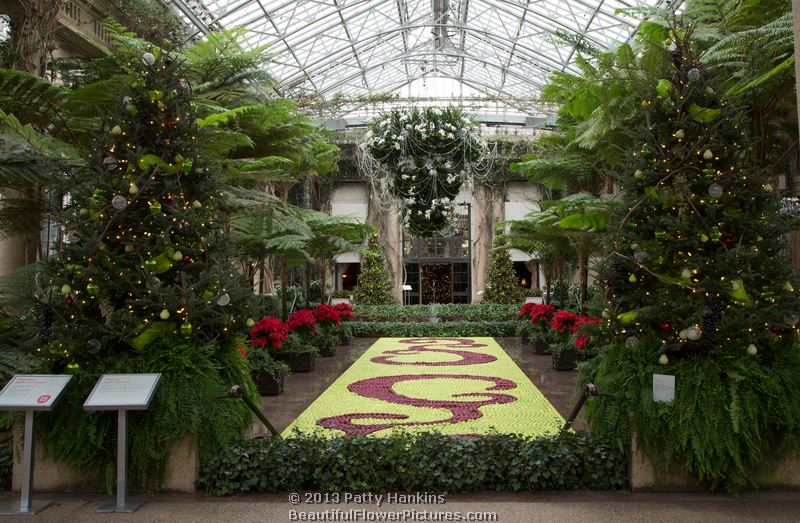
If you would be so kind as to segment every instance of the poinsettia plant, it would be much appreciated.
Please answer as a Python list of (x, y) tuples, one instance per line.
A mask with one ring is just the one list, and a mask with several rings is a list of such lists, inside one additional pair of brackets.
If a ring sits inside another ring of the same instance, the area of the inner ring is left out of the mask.
[(341, 315), (339, 311), (336, 307), (324, 304), (320, 304), (315, 308), (314, 315), (318, 323), (338, 326), (341, 321)]
[(333, 306), (339, 313), (341, 320), (344, 321), (351, 320), (353, 316), (353, 310), (352, 306), (348, 303), (344, 302), (341, 302)]
[(288, 318), (286, 322), (289, 332), (296, 332), (312, 336), (316, 333), (316, 327), (317, 319), (313, 311), (307, 309), (303, 309), (292, 313)]
[(274, 316), (269, 316), (258, 321), (251, 330), (250, 335), (252, 348), (265, 348), (271, 352), (280, 348), (287, 339), (288, 331), (287, 325)]
[(472, 174), (473, 166), (481, 161), (486, 152), (486, 145), (481, 139), (478, 124), (462, 114), (460, 109), (452, 106), (443, 109), (436, 107), (422, 109), (415, 107), (405, 110), (394, 110), (381, 114), (372, 121), (366, 137), (366, 150), (388, 173), (388, 188), (399, 204), (404, 223), (415, 236), (430, 237), (447, 226), (455, 216), (454, 200), (465, 180)]
[(551, 329), (560, 334), (574, 333), (579, 319), (578, 315), (572, 312), (565, 310), (558, 310), (553, 316), (550, 322)]
[(575, 332), (574, 347), (580, 350), (587, 351), (591, 346), (595, 338), (602, 321), (601, 318), (583, 316), (585, 317), (579, 317), (575, 327)]

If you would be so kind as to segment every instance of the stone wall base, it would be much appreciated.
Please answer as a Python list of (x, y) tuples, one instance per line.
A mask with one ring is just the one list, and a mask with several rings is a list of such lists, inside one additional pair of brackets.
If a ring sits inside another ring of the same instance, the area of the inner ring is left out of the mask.
[[(675, 464), (666, 469), (661, 466), (656, 466), (639, 446), (636, 434), (631, 439), (631, 461), (629, 465), (629, 477), (631, 490), (635, 492), (687, 492), (706, 491), (710, 490), (708, 485), (689, 475), (681, 464)], [(753, 479), (759, 489), (770, 490), (800, 490), (800, 455), (790, 453), (774, 451), (769, 453), (765, 453), (761, 464), (753, 473)]]
[[(88, 493), (105, 491), (103, 470), (100, 466), (83, 472), (76, 471), (64, 463), (53, 460), (46, 452), (41, 441), (36, 441), (34, 453), (33, 492), (77, 492)], [(199, 473), (199, 458), (197, 450), (187, 437), (173, 443), (167, 464), (161, 491), (191, 493), (197, 492), (194, 483)], [(17, 424), (14, 430), (12, 488), (14, 492), (20, 492), (22, 468), (22, 445), (23, 437), (22, 424)]]

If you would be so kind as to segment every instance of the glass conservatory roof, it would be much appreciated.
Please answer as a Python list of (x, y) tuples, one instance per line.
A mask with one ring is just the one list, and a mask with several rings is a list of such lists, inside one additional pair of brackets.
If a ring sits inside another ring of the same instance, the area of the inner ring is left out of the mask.
[(397, 93), (419, 79), (453, 79), (475, 92), (512, 101), (534, 99), (552, 71), (573, 71), (577, 47), (584, 45), (607, 49), (627, 40), (636, 30), (637, 20), (617, 13), (619, 9), (667, 4), (668, 0), (238, 0), (170, 0), (195, 31), (195, 36), (218, 28), (247, 28), (251, 46), (267, 44), (273, 59), (269, 71), (277, 80), (277, 90), (287, 96), (321, 96), (329, 100), (336, 93), (349, 97)]

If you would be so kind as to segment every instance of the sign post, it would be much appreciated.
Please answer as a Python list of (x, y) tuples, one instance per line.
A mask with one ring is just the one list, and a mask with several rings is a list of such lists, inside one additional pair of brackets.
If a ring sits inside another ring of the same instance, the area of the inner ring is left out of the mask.
[(21, 410), (25, 412), (21, 493), (20, 501), (9, 506), (0, 507), (0, 515), (4, 516), (13, 515), (34, 515), (52, 504), (52, 501), (31, 501), (31, 495), (33, 483), (34, 450), (33, 431), (34, 411), (50, 411), (71, 379), (72, 375), (15, 375), (0, 392), (0, 410), (14, 411)]
[(134, 512), (142, 505), (142, 501), (127, 500), (127, 410), (146, 410), (161, 376), (160, 372), (150, 374), (105, 374), (101, 376), (84, 404), (84, 410), (118, 410), (117, 473), (117, 483), (116, 500), (101, 505), (95, 510), (99, 513), (127, 513)]

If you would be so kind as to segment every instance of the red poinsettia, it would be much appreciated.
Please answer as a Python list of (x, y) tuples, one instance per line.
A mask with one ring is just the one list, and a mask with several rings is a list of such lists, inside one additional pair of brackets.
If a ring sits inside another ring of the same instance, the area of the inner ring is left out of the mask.
[(352, 319), (353, 315), (353, 309), (351, 305), (345, 302), (340, 302), (333, 307), (339, 312), (342, 321)]
[(576, 323), (574, 331), (578, 335), (575, 340), (574, 344), (577, 349), (586, 348), (592, 340), (592, 331), (594, 327), (600, 325), (602, 321), (600, 318), (594, 317), (579, 317)]
[(537, 304), (532, 302), (528, 302), (528, 303), (523, 304), (518, 314), (518, 317), (522, 318), (523, 317), (529, 317), (531, 312), (532, 307)]
[(319, 304), (316, 308), (314, 312), (317, 321), (321, 323), (327, 323), (334, 324), (338, 326), (341, 320), (341, 316), (338, 310), (332, 306), (324, 304)]
[(546, 324), (552, 320), (556, 310), (555, 306), (547, 304), (533, 304), (530, 310), (531, 323), (535, 325), (540, 324)]
[(552, 329), (560, 333), (570, 332), (575, 333), (578, 320), (578, 316), (570, 311), (562, 310), (558, 310), (552, 318), (550, 325)]
[(251, 330), (251, 347), (263, 347), (280, 348), (288, 338), (288, 326), (275, 317), (271, 316), (260, 319)]
[(291, 314), (287, 320), (287, 324), (289, 332), (293, 332), (301, 330), (307, 330), (315, 334), (316, 332), (316, 322), (317, 320), (313, 311), (306, 309), (302, 309)]

